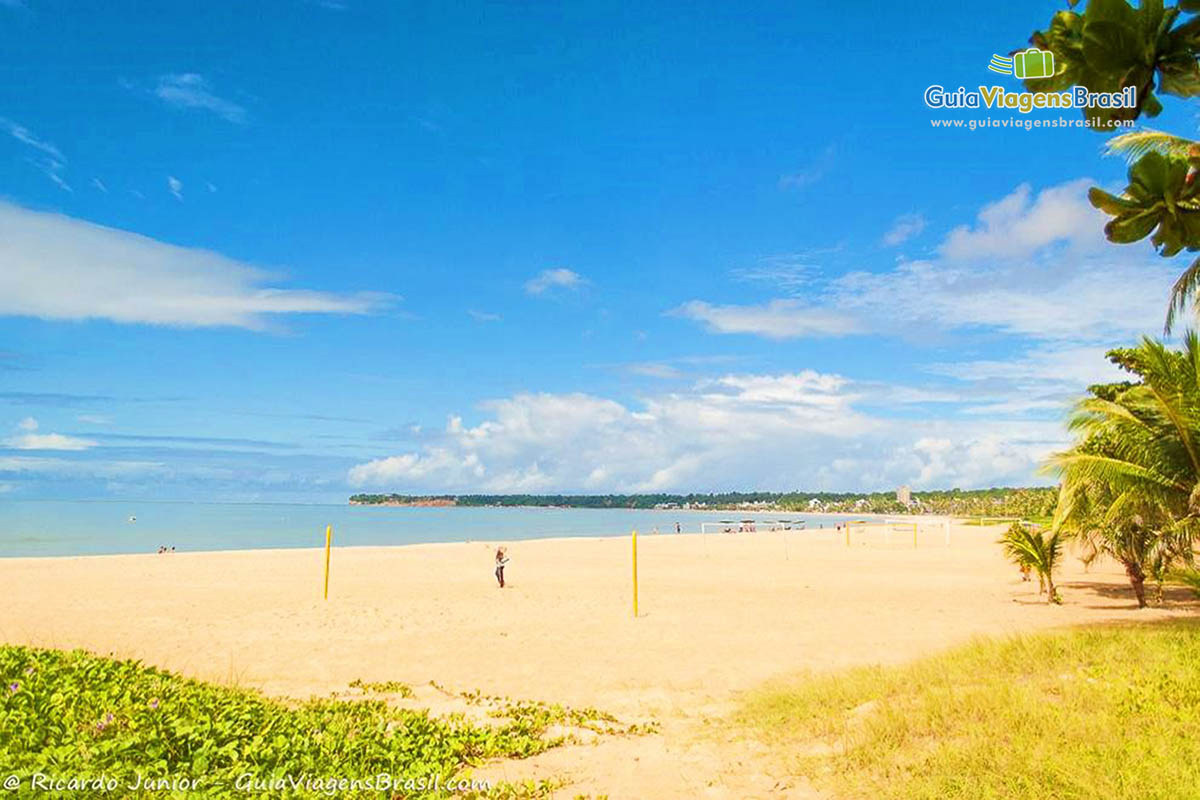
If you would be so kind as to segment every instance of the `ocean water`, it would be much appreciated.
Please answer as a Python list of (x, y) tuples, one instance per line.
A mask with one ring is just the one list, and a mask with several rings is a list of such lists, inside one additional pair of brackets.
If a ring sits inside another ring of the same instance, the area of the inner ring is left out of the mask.
[(375, 545), (621, 535), (635, 529), (642, 533), (673, 533), (677, 521), (685, 532), (700, 532), (701, 523), (744, 519), (805, 521), (807, 528), (832, 527), (844, 518), (813, 514), (725, 511), (559, 509), (555, 508), (416, 508), (302, 504), (246, 504), (134, 501), (0, 501), (0, 557), (154, 553), (161, 544), (182, 551), (315, 547), (323, 546), (325, 525), (332, 525), (337, 546)]

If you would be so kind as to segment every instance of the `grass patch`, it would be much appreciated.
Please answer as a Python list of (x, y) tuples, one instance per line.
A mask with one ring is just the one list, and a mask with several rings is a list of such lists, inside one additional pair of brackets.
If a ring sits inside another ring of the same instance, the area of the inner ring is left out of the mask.
[[(141, 796), (125, 788), (137, 779), (198, 779), (200, 787), (144, 793), (158, 797), (245, 797), (237, 787), (239, 776), (251, 775), (258, 779), (363, 779), (387, 773), (398, 786), (335, 792), (346, 797), (394, 797), (523, 798), (547, 796), (559, 784), (547, 781), (449, 793), (445, 788), (450, 781), (469, 777), (470, 767), (490, 758), (525, 758), (561, 744), (564, 738), (545, 735), (558, 714), (530, 713), (527, 707), (515, 707), (513, 715), (496, 714), (495, 724), (478, 724), (461, 715), (431, 717), (428, 712), (394, 707), (379, 699), (346, 701), (322, 699), (287, 704), (247, 690), (218, 686), (188, 679), (135, 662), (103, 658), (82, 651), (66, 652), (0, 645), (0, 772), (16, 774), (27, 788), (35, 773), (66, 778), (107, 776), (119, 780), (123, 789), (109, 796)], [(298, 798), (330, 796), (324, 786), (276, 786), (259, 796)], [(360, 684), (362, 690), (402, 694), (401, 684)], [(85, 791), (53, 793), (57, 796), (92, 796)]]
[(771, 684), (748, 696), (734, 722), (767, 741), (790, 769), (841, 797), (880, 800), (1046, 800), (1139, 800), (1200, 798), (1200, 619), (1166, 623), (1084, 629), (979, 642), (896, 668), (857, 668), (844, 673)]

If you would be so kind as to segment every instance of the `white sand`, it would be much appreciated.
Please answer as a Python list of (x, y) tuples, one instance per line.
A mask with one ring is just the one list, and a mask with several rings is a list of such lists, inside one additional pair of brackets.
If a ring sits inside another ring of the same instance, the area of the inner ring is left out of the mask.
[(1109, 564), (1087, 573), (1070, 557), (1060, 579), (1065, 605), (1049, 608), (1002, 558), (994, 528), (956, 526), (948, 549), (938, 528), (923, 529), (918, 549), (900, 532), (886, 548), (876, 528), (872, 543), (847, 547), (835, 531), (639, 536), (641, 617), (631, 618), (629, 539), (563, 539), (508, 543), (510, 588), (499, 590), (492, 576), (494, 545), (480, 543), (334, 549), (330, 600), (321, 600), (322, 550), (299, 550), (0, 560), (0, 585), (5, 586), (6, 610), (0, 617), (0, 641), (113, 653), (202, 678), (303, 697), (345, 689), (351, 680), (402, 681), (419, 688), (418, 702), (436, 707), (449, 701), (427, 685), (432, 679), (449, 688), (599, 707), (629, 721), (660, 720), (663, 735), (559, 749), (528, 763), (497, 765), (494, 775), (564, 774), (579, 781), (563, 795), (589, 791), (619, 797), (776, 797), (804, 795), (803, 787), (777, 787), (745, 753), (694, 739), (700, 717), (727, 712), (738, 691), (785, 672), (902, 661), (984, 634), (1002, 634), (1076, 623), (1156, 618), (1193, 609), (1135, 611), (1130, 596), (1112, 592), (1126, 583), (1121, 569)]

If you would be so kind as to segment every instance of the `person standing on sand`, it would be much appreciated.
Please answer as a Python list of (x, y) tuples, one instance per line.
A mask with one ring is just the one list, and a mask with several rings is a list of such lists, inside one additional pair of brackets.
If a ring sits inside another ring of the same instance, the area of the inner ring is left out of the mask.
[(677, 534), (681, 534), (681, 526), (679, 522), (675, 522), (675, 530)]
[(505, 588), (504, 569), (509, 560), (506, 554), (506, 548), (500, 546), (495, 553), (495, 574), (500, 588)]

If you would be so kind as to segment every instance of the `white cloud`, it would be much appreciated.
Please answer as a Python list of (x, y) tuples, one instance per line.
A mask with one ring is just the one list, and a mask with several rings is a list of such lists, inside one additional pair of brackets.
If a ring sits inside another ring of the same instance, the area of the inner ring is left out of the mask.
[(276, 315), (304, 313), (365, 314), (383, 306), (389, 298), (375, 294), (344, 295), (270, 287), (271, 274), (210, 251), (174, 246), (136, 234), (102, 226), (58, 214), (33, 211), (0, 200), (0, 308), (0, 314), (65, 320), (104, 319), (116, 322), (170, 325), (186, 327), (228, 326), (259, 330), (269, 327), (269, 319)]
[(697, 300), (687, 302), (667, 313), (703, 323), (709, 331), (722, 334), (751, 334), (773, 339), (783, 339), (816, 336), (838, 336), (858, 332), (858, 323), (850, 316), (819, 307), (806, 306), (797, 300), (775, 299), (764, 305), (715, 305)]
[[(925, 337), (931, 332), (979, 329), (1040, 341), (1084, 343), (1126, 341), (1137, 335), (1162, 329), (1169, 288), (1181, 266), (1156, 256), (1148, 247), (1115, 247), (1103, 241), (1104, 216), (1086, 203), (1087, 179), (1049, 187), (1035, 195), (1027, 185), (981, 210), (976, 227), (957, 227), (942, 241), (937, 259), (904, 260), (884, 271), (855, 270), (824, 281), (813, 280), (804, 290), (807, 324), (792, 320), (801, 306), (797, 300), (775, 300), (764, 306), (715, 306), (696, 300), (672, 312), (705, 323), (711, 331), (749, 333), (775, 338), (865, 333)], [(779, 283), (779, 290), (796, 291), (795, 282)]]
[(85, 461), (46, 457), (28, 456), (0, 456), (0, 474), (13, 473), (52, 477), (124, 478), (139, 477), (144, 478), (164, 470), (165, 465), (158, 462), (132, 461)]
[(818, 182), (829, 172), (835, 161), (836, 147), (831, 144), (826, 147), (809, 165), (792, 173), (782, 176), (779, 181), (779, 186), (783, 188), (800, 189), (805, 188)]
[(671, 379), (680, 377), (683, 373), (677, 368), (668, 364), (652, 362), (636, 363), (627, 365), (626, 370), (630, 373), (636, 375), (661, 379)]
[(862, 398), (859, 388), (841, 376), (806, 371), (780, 375), (730, 375), (698, 383), (686, 391), (653, 396), (632, 407), (589, 394), (521, 394), (484, 405), (488, 417), (473, 427), (452, 416), (443, 433), (422, 449), (358, 464), (349, 471), (348, 480), (357, 486), (404, 491), (514, 492), (703, 490), (739, 487), (858, 489), (910, 484), (917, 486), (969, 486), (1031, 482), (1036, 465), (1049, 451), (1062, 446), (1063, 430), (1059, 423), (971, 421), (896, 420), (870, 416), (857, 408)]
[(586, 282), (578, 273), (566, 268), (545, 269), (525, 284), (525, 291), (532, 295), (540, 295), (552, 289), (578, 289)]
[(8, 132), (12, 137), (36, 150), (58, 161), (66, 162), (66, 158), (58, 148), (53, 144), (40, 138), (27, 128), (7, 118), (0, 118), (0, 128)]
[(40, 171), (50, 180), (65, 191), (74, 192), (62, 176), (66, 168), (67, 159), (57, 146), (39, 137), (27, 128), (9, 119), (0, 117), (0, 130), (7, 131), (14, 139), (34, 150), (35, 154), (28, 158), (28, 162)]
[(37, 420), (31, 417), (26, 417), (15, 426), (19, 433), (1, 441), (5, 447), (20, 450), (44, 450), (75, 451), (84, 450), (96, 445), (95, 441), (53, 433), (43, 434), (37, 433), (39, 426)]
[(831, 283), (825, 301), (869, 330), (895, 332), (907, 329), (944, 330), (980, 328), (1039, 339), (1068, 340), (1117, 340), (1160, 327), (1174, 270), (1166, 263), (1112, 253), (1086, 257), (1057, 253), (1013, 263), (990, 263), (980, 267), (925, 261), (906, 261), (885, 273), (852, 272)]
[(951, 231), (939, 249), (944, 257), (955, 259), (1020, 258), (1048, 245), (1062, 241), (1085, 245), (1098, 245), (1103, 241), (1097, 234), (1105, 219), (1086, 201), (1086, 191), (1093, 181), (1084, 178), (1044, 189), (1034, 198), (1030, 184), (1023, 184), (1007, 196), (984, 207), (979, 213), (975, 227), (961, 226)]
[(467, 314), (478, 322), (497, 322), (502, 320), (502, 315), (497, 313), (485, 312), (474, 310), (467, 310)]
[(180, 73), (160, 76), (153, 92), (158, 98), (169, 105), (179, 108), (207, 110), (230, 122), (241, 123), (245, 121), (246, 113), (242, 106), (216, 96), (212, 91), (208, 82), (202, 75), (194, 73)]
[(94, 177), (90, 183), (94, 188), (101, 192), (105, 194), (109, 194), (107, 187), (100, 178)]
[(885, 234), (882, 240), (886, 246), (897, 246), (920, 234), (925, 229), (927, 222), (921, 214), (911, 213), (897, 217), (892, 226)]
[(173, 176), (167, 176), (167, 185), (170, 192), (177, 200), (182, 201), (183, 197), (182, 193), (183, 185), (182, 181)]

